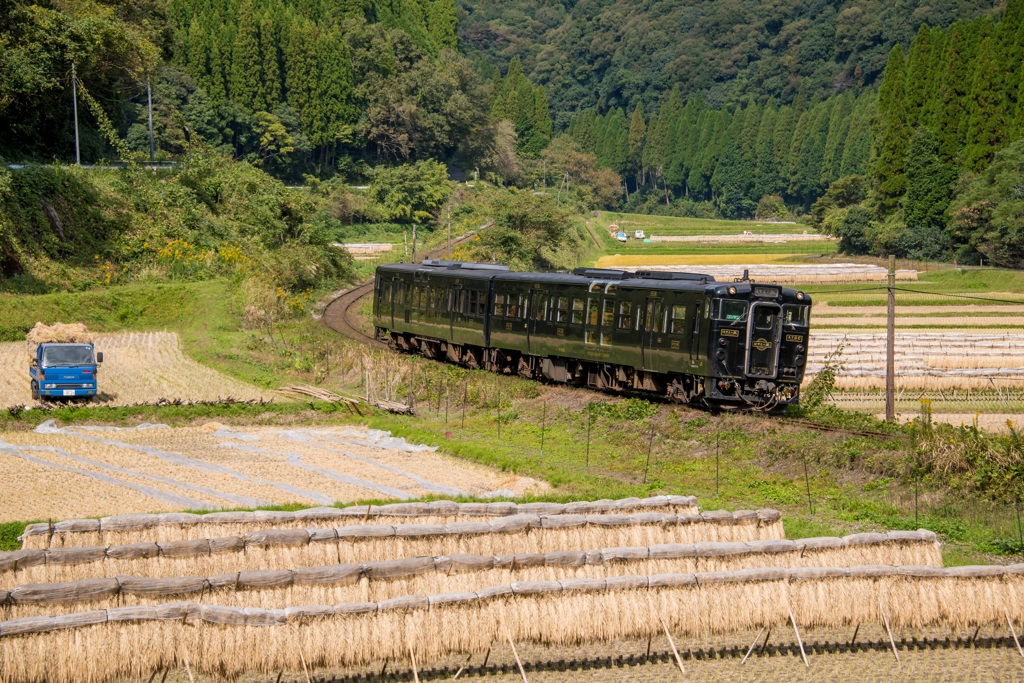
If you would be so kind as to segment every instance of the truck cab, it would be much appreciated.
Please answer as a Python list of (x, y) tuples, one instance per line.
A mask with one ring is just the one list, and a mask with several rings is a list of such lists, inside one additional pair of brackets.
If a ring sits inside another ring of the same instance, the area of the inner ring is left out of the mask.
[(36, 348), (30, 365), (31, 391), (33, 399), (48, 398), (88, 398), (96, 395), (98, 367), (103, 361), (103, 352), (95, 353), (94, 345), (90, 343), (42, 343)]

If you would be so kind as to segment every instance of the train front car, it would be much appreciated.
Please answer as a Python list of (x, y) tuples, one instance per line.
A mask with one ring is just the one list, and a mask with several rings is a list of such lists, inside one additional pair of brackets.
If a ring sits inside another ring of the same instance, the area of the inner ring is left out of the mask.
[(711, 322), (708, 373), (707, 400), (713, 404), (772, 410), (798, 401), (800, 385), (805, 371), (809, 333), (811, 298), (806, 294), (791, 288), (743, 281), (730, 284), (723, 283), (714, 287), (710, 313)]

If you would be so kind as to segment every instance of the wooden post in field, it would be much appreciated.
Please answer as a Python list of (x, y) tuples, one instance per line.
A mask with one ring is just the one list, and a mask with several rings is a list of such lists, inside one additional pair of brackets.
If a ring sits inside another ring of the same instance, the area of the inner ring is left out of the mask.
[(890, 254), (889, 259), (888, 286), (887, 324), (886, 373), (886, 391), (885, 395), (886, 405), (886, 421), (895, 422), (895, 380), (894, 376), (895, 340), (895, 256)]

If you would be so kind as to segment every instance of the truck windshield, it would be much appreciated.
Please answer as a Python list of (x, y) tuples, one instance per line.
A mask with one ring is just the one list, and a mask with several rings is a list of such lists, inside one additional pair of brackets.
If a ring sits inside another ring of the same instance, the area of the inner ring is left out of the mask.
[(43, 352), (42, 367), (56, 367), (61, 366), (66, 367), (86, 365), (94, 365), (92, 348), (85, 346), (75, 346), (54, 346), (45, 348)]

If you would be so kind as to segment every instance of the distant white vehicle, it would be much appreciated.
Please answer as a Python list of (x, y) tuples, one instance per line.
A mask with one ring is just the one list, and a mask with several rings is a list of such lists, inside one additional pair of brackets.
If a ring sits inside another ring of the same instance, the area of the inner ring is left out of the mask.
[(635, 230), (634, 234), (634, 238), (637, 239), (643, 239), (645, 238), (645, 234), (643, 230), (637, 229), (639, 230)]
[(621, 242), (625, 242), (629, 239), (628, 238), (625, 232), (623, 232), (619, 231), (616, 236), (616, 239)]

